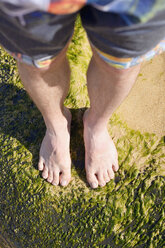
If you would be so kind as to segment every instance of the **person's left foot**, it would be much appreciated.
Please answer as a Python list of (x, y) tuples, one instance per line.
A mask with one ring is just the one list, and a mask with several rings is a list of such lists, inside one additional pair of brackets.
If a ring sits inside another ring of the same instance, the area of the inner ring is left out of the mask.
[(43, 172), (42, 173), (42, 177), (48, 181), (50, 183), (54, 185), (58, 185), (67, 186), (69, 183), (71, 179), (71, 161), (69, 148), (70, 142), (70, 132), (71, 114), (69, 110), (65, 108), (65, 116), (62, 121), (61, 119), (61, 124), (59, 128), (55, 128), (53, 132), (47, 129), (46, 134), (42, 142), (41, 148), (40, 151), (40, 157), (38, 165), (38, 169)]
[(85, 153), (85, 165), (87, 181), (92, 188), (97, 188), (99, 184), (101, 187), (105, 186), (107, 182), (114, 178), (114, 172), (118, 170), (118, 157), (116, 149), (114, 144), (113, 141), (109, 135), (107, 128), (105, 125), (91, 125), (88, 118), (88, 112), (86, 111), (84, 115), (84, 131)]

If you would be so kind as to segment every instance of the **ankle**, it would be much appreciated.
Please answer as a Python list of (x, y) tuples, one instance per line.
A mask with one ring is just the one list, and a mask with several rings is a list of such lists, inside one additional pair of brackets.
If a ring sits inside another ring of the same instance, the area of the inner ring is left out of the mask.
[(84, 128), (85, 132), (87, 129), (88, 131), (92, 130), (93, 133), (97, 133), (102, 131), (107, 130), (107, 120), (105, 118), (94, 116), (96, 115), (92, 115), (94, 114), (90, 112), (90, 109), (89, 109), (84, 113), (83, 120), (84, 124)]
[(57, 119), (57, 117), (53, 119), (49, 120), (45, 120), (45, 124), (47, 129), (47, 132), (53, 135), (56, 135), (60, 133), (63, 133), (67, 131), (68, 133), (69, 129), (69, 124), (71, 124), (67, 122), (70, 120), (67, 120), (65, 116), (61, 117), (58, 117)]

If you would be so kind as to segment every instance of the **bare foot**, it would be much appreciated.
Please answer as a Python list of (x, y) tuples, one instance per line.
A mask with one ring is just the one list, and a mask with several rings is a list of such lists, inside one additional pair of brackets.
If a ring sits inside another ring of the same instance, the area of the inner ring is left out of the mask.
[(59, 129), (54, 131), (53, 133), (47, 129), (46, 133), (41, 145), (40, 152), (40, 156), (38, 166), (38, 170), (43, 171), (42, 174), (43, 178), (54, 185), (58, 185), (59, 183), (63, 186), (67, 186), (70, 181), (71, 177), (71, 163), (69, 146), (70, 144), (70, 132), (71, 114), (69, 110), (65, 108), (65, 117)]
[(85, 164), (86, 174), (87, 180), (90, 185), (93, 188), (97, 188), (99, 184), (101, 187), (105, 186), (107, 182), (114, 178), (114, 172), (118, 170), (118, 157), (116, 149), (114, 144), (111, 138), (108, 133), (107, 126), (103, 124), (103, 125), (99, 124), (91, 125), (89, 121), (88, 115), (88, 111), (86, 111), (83, 118), (84, 120), (84, 131), (85, 153)]

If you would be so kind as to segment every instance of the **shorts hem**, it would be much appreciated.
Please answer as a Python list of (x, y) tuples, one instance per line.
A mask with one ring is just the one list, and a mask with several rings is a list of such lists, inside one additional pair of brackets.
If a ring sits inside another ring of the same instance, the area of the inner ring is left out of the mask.
[(97, 48), (92, 44), (91, 44), (92, 46), (103, 60), (111, 66), (116, 68), (119, 69), (127, 69), (131, 67), (135, 66), (145, 61), (147, 61), (151, 59), (156, 55), (160, 54), (165, 51), (165, 39), (163, 39), (158, 45), (143, 55), (131, 58), (121, 58), (115, 57), (109, 54), (103, 52)]
[(53, 55), (47, 56), (45, 56), (39, 59), (36, 59), (24, 54), (19, 53), (15, 53), (11, 52), (7, 49), (5, 48), (6, 51), (13, 57), (18, 61), (29, 65), (35, 66), (37, 68), (42, 68), (46, 67), (50, 65), (53, 59), (54, 60), (57, 57), (55, 56), (51, 56)]

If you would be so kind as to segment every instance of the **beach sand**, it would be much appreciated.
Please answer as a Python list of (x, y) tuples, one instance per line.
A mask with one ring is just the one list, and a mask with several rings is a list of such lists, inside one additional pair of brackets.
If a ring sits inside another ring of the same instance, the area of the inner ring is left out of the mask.
[(162, 137), (165, 133), (165, 103), (164, 99), (165, 91), (165, 52), (151, 60), (142, 64), (140, 72), (138, 76), (135, 84), (130, 93), (126, 99), (118, 109), (115, 113), (119, 114), (120, 118), (126, 122), (129, 127), (134, 129), (143, 132), (155, 133), (157, 136)]

